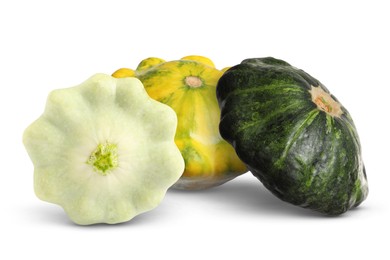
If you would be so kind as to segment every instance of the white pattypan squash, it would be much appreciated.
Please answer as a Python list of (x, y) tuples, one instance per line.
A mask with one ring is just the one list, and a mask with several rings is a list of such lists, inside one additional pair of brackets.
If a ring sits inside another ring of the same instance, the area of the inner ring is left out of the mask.
[(97, 223), (106, 223), (113, 224), (127, 221), (141, 213), (155, 208), (163, 198), (168, 188), (178, 180), (184, 169), (184, 161), (174, 141), (177, 124), (176, 114), (171, 108), (152, 99), (148, 96), (141, 82), (135, 78), (116, 79), (105, 74), (97, 74), (78, 86), (65, 89), (55, 90), (49, 95), (44, 113), (24, 131), (23, 141), (34, 166), (34, 187), (36, 195), (41, 199), (62, 206), (72, 221), (78, 224), (85, 225)]

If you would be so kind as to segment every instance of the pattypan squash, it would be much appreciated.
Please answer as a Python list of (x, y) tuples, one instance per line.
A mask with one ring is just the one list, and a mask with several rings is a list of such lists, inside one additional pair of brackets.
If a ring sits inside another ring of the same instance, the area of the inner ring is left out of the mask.
[(368, 196), (368, 183), (358, 134), (351, 116), (347, 110), (340, 102), (321, 82), (304, 71), (293, 66), (283, 60), (268, 57), (247, 59), (227, 71), (220, 79), (217, 88), (217, 97), (221, 105), (222, 117), (220, 124), (221, 135), (234, 146), (239, 156), (247, 165), (250, 170), (271, 192), (284, 201), (330, 215), (338, 215), (361, 204)]
[(234, 178), (247, 171), (246, 166), (241, 162), (232, 146), (221, 138), (219, 131), (220, 111), (216, 95), (216, 85), (224, 70), (216, 69), (213, 62), (205, 57), (193, 55), (177, 60), (167, 62), (159, 58), (147, 58), (140, 63), (135, 71), (130, 69), (124, 68), (118, 70), (113, 73), (114, 77), (134, 76), (141, 80), (147, 92), (152, 98), (170, 106), (174, 109), (178, 117), (178, 125), (175, 140), (185, 161), (185, 170), (181, 178), (173, 187), (180, 189), (203, 189), (219, 185)]
[(163, 198), (168, 188), (178, 180), (184, 169), (184, 161), (174, 141), (177, 119), (175, 112), (169, 107), (150, 98), (139, 80), (135, 78), (118, 79), (102, 74), (97, 74), (78, 86), (65, 89), (55, 90), (49, 95), (44, 113), (24, 131), (23, 141), (34, 166), (34, 187), (36, 195), (41, 199), (62, 206), (72, 221), (82, 225), (101, 223), (113, 224), (127, 221), (138, 214), (155, 208)]

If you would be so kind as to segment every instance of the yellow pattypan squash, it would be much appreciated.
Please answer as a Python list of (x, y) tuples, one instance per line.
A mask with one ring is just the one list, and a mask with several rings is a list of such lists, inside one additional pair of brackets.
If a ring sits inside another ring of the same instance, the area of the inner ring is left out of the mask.
[(120, 69), (113, 73), (113, 77), (136, 77), (140, 79), (150, 97), (170, 106), (176, 113), (179, 120), (175, 137), (175, 141), (185, 161), (185, 170), (181, 178), (173, 187), (180, 189), (203, 189), (219, 185), (234, 178), (248, 170), (238, 157), (232, 146), (222, 139), (219, 132), (220, 112), (216, 95), (216, 85), (224, 70), (216, 69), (213, 62), (208, 58), (200, 56), (187, 56), (179, 60), (167, 62), (159, 58), (149, 58), (142, 61), (135, 71), (130, 69)]

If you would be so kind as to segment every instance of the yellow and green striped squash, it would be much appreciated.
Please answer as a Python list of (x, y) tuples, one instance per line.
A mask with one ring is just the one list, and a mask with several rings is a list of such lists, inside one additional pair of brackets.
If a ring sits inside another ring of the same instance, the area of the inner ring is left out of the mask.
[(185, 161), (185, 171), (179, 180), (173, 187), (179, 189), (203, 189), (217, 186), (234, 178), (247, 171), (246, 166), (241, 162), (232, 146), (222, 139), (219, 132), (220, 112), (216, 95), (216, 85), (224, 70), (216, 69), (213, 62), (208, 58), (200, 56), (186, 56), (179, 60), (167, 62), (159, 58), (147, 58), (140, 63), (135, 71), (130, 69), (120, 69), (113, 73), (113, 77), (136, 77), (141, 80), (147, 92), (152, 98), (172, 107), (178, 116), (178, 124), (175, 137), (175, 141)]

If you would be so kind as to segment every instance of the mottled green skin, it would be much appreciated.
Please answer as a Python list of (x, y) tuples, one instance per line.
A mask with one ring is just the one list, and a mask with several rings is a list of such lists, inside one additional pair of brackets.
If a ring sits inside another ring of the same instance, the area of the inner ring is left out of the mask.
[[(268, 189), (282, 200), (327, 214), (334, 215), (340, 214), (358, 205), (366, 198), (368, 191), (365, 171), (362, 159), (359, 139), (353, 122), (347, 110), (341, 106), (343, 113), (340, 117), (334, 117), (319, 109), (316, 104), (312, 101), (310, 92), (311, 86), (320, 86), (329, 93), (327, 89), (318, 81), (303, 71), (295, 68), (283, 61), (272, 58), (246, 59), (240, 64), (228, 70), (219, 81), (217, 88), (217, 95), (221, 109), (220, 133), (222, 137), (234, 146), (238, 155), (247, 165), (251, 171)], [(336, 98), (332, 96), (334, 100), (338, 102)]]

